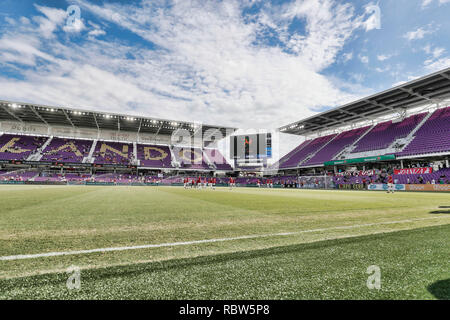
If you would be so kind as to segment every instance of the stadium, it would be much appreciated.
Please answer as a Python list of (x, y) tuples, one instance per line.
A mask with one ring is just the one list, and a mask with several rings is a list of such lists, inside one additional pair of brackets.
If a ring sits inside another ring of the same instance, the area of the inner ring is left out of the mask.
[[(133, 113), (108, 112), (104, 109), (67, 106), (63, 103), (50, 105), (5, 99), (0, 101), (0, 299), (95, 299), (196, 300), (403, 299), (450, 299), (450, 273), (448, 268), (450, 223), (450, 72), (448, 67), (374, 93), (285, 124), (275, 129), (247, 130), (238, 125), (214, 124)], [(283, 138), (287, 136), (301, 141), (284, 153)]]

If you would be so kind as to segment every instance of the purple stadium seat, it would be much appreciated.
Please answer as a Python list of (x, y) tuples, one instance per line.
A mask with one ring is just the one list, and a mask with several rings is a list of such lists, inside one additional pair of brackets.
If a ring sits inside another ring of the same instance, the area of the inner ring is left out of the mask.
[(204, 154), (200, 148), (180, 147), (175, 147), (174, 150), (174, 154), (178, 162), (181, 164), (181, 168), (188, 169), (202, 169), (206, 170), (211, 169), (206, 162)]
[(321, 148), (325, 144), (329, 142), (337, 134), (327, 135), (328, 136), (319, 137), (309, 142), (305, 141), (300, 147), (296, 148), (296, 151), (289, 153), (289, 159), (287, 154), (284, 158), (288, 158), (286, 160), (282, 159), (280, 162), (280, 168), (284, 168), (297, 167), (300, 161), (304, 160), (310, 154), (315, 152)]
[(129, 165), (132, 159), (133, 149), (133, 145), (124, 143), (112, 142), (98, 141), (93, 155), (95, 159), (94, 163), (101, 164), (110, 164), (125, 165)]
[(397, 154), (397, 156), (409, 156), (419, 154), (450, 152), (450, 107), (449, 107), (436, 110), (415, 134), (414, 138), (406, 147), (403, 151)]
[(18, 135), (5, 134), (0, 137), (0, 160), (25, 160), (33, 153), (39, 148), (43, 145), (48, 138), (44, 137), (38, 137)]
[(407, 136), (423, 119), (427, 113), (420, 113), (422, 114), (413, 115), (407, 118), (400, 122), (394, 123), (391, 121), (383, 122), (378, 124), (367, 134), (358, 142), (356, 147), (351, 153), (356, 153), (375, 150), (385, 149), (397, 139), (403, 138)]
[(213, 162), (218, 170), (232, 170), (232, 168), (230, 164), (228, 164), (226, 160), (220, 152), (219, 150), (215, 149), (205, 149), (203, 150), (206, 155), (207, 155), (211, 162)]
[(85, 140), (66, 139), (60, 138), (53, 138), (49, 145), (45, 148), (41, 161), (53, 161), (64, 162), (81, 163), (84, 157), (88, 157), (93, 141)]
[(322, 164), (327, 161), (331, 161), (337, 154), (345, 148), (351, 145), (362, 135), (367, 131), (369, 127), (367, 125), (366, 127), (355, 129), (348, 131), (343, 132), (340, 134), (310, 159), (302, 165), (311, 165)]
[(140, 161), (140, 165), (145, 167), (162, 168), (172, 168), (171, 159), (171, 153), (168, 146), (146, 145), (137, 145), (137, 157)]

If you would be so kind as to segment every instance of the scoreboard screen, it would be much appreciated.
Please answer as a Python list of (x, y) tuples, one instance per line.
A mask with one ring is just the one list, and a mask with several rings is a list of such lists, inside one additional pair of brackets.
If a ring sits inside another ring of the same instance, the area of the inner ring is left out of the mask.
[(230, 137), (230, 157), (233, 159), (257, 159), (272, 158), (272, 138), (270, 133), (265, 133), (263, 134), (253, 134), (233, 136)]

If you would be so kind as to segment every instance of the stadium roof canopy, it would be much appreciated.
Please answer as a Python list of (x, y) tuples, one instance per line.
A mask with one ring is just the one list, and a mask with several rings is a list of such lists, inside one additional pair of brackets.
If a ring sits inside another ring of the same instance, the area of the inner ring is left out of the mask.
[(404, 111), (421, 105), (438, 103), (450, 97), (450, 68), (437, 72), (403, 84), (387, 90), (347, 104), (279, 128), (280, 132), (301, 135), (307, 135), (322, 131), (333, 129), (351, 124), (374, 119), (385, 115)]
[(203, 134), (208, 130), (214, 131), (219, 130), (224, 137), (237, 129), (235, 128), (202, 124), (203, 123), (185, 122), (155, 118), (133, 116), (121, 114), (75, 109), (67, 107), (57, 107), (51, 106), (0, 100), (0, 121), (17, 121), (23, 123), (35, 123), (48, 125), (69, 126), (79, 128), (91, 128), (101, 130), (111, 130), (155, 134), (167, 134), (171, 135), (174, 131), (181, 129), (185, 129), (192, 133), (196, 132), (201, 128)]

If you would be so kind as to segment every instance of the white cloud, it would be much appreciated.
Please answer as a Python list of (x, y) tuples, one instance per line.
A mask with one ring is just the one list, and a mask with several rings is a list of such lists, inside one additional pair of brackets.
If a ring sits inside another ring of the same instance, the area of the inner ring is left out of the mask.
[(386, 72), (390, 70), (390, 67), (388, 66), (384, 68), (382, 68), (378, 67), (374, 69), (378, 72), (381, 73), (382, 73)]
[(93, 37), (106, 35), (106, 31), (102, 29), (99, 25), (92, 22), (93, 21), (88, 21), (89, 26), (93, 28), (88, 32), (89, 37), (90, 36)]
[(361, 62), (365, 64), (368, 64), (369, 62), (369, 57), (364, 55), (360, 55), (362, 54), (358, 55), (358, 57)]
[(66, 17), (66, 13), (64, 10), (35, 5), (38, 11), (39, 11), (45, 15), (45, 17), (41, 16), (36, 16), (32, 19), (39, 24), (39, 30), (41, 34), (44, 38), (50, 38), (54, 37), (54, 31), (56, 31), (57, 27), (62, 24)]
[(426, 60), (424, 64), (426, 70), (430, 72), (435, 72), (449, 67), (450, 65), (450, 57), (445, 57), (435, 60), (429, 59), (431, 60)]
[(342, 61), (345, 63), (351, 60), (352, 60), (353, 56), (353, 52), (348, 52), (350, 53), (344, 53), (342, 56)]
[(433, 51), (433, 57), (436, 58), (440, 57), (446, 50), (443, 48), (435, 48)]
[(429, 28), (427, 28), (419, 27), (419, 28), (413, 31), (407, 32), (404, 36), (404, 38), (408, 39), (410, 41), (415, 40), (422, 39), (426, 36), (424, 35), (432, 34), (433, 32), (434, 31)]
[(364, 74), (358, 73), (351, 73), (349, 74), (351, 79), (356, 82), (359, 83), (363, 82), (365, 78)]
[(306, 25), (307, 36), (297, 36), (290, 37), (290, 42), (287, 44), (302, 56), (308, 60), (315, 70), (320, 70), (328, 66), (335, 61), (337, 53), (341, 50), (343, 46), (356, 29), (363, 27), (363, 17), (354, 17), (354, 9), (350, 4), (324, 0), (314, 1), (296, 1), (284, 5), (281, 13), (281, 17), (289, 22), (294, 18), (305, 19), (307, 26)]
[(9, 17), (5, 17), (4, 20), (5, 18), (5, 22), (11, 25), (15, 25), (16, 23), (17, 22), (13, 19)]
[(88, 34), (91, 36), (95, 36), (104, 35), (107, 33), (104, 30), (100, 29), (95, 29), (91, 31), (90, 30)]
[(432, 2), (434, 1), (432, 0), (423, 0), (422, 3), (422, 7), (426, 7), (427, 6)]
[(79, 33), (85, 29), (86, 28), (82, 19), (78, 19), (74, 20), (73, 24), (66, 24), (63, 26), (63, 30), (66, 32), (73, 33)]
[(56, 60), (54, 57), (36, 48), (39, 46), (39, 41), (32, 37), (26, 35), (22, 35), (13, 37), (6, 35), (0, 38), (0, 62), (9, 63), (17, 63), (23, 65), (33, 66), (36, 64), (36, 60), (40, 58), (49, 62), (55, 62)]
[(30, 20), (28, 18), (24, 17), (20, 17), (20, 18), (19, 20), (22, 25), (28, 25), (30, 24)]
[(437, 58), (441, 56), (446, 50), (443, 48), (438, 47), (432, 48), (432, 46), (428, 44), (423, 48), (423, 51), (427, 54), (432, 55), (433, 58)]
[(384, 61), (389, 59), (393, 56), (391, 55), (386, 55), (380, 54), (382, 55), (377, 55), (377, 59), (380, 61)]
[(444, 48), (438, 47), (434, 47), (434, 49), (431, 45), (427, 44), (423, 49), (423, 50), (429, 57), (424, 62), (424, 66), (426, 70), (432, 72), (447, 68), (450, 66), (450, 57), (443, 57), (443, 56), (446, 51)]
[[(426, 7), (434, 1), (432, 0), (423, 0), (422, 3), (422, 8), (425, 8)], [(446, 4), (446, 3), (450, 3), (450, 0), (438, 0), (439, 5)]]
[[(336, 61), (338, 54), (355, 30), (362, 27), (362, 18), (355, 16), (351, 5), (329, 0), (316, 0), (298, 1), (287, 5), (268, 7), (252, 21), (244, 21), (242, 14), (244, 4), (236, 1), (176, 1), (171, 7), (161, 8), (158, 2), (144, 0), (139, 8), (107, 2), (102, 6), (79, 0), (77, 5), (108, 23), (115, 23), (154, 44), (158, 48), (151, 50), (139, 45), (131, 47), (113, 38), (103, 41), (94, 36), (105, 35), (104, 30), (89, 23), (80, 30), (90, 30), (83, 33), (90, 35), (81, 44), (59, 41), (54, 35), (58, 27), (64, 28), (66, 11), (43, 7), (37, 7), (45, 16), (34, 17), (31, 25), (12, 30), (0, 37), (0, 62), (11, 64), (22, 63), (34, 67), (23, 72), (25, 80), (13, 80), (0, 76), (0, 95), (7, 99), (59, 105), (67, 105), (109, 111), (247, 127), (276, 127), (312, 115), (317, 108), (342, 104), (356, 98), (358, 93), (343, 90), (333, 81), (321, 74), (322, 70)], [(287, 50), (259, 42), (258, 36), (270, 26), (279, 40), (287, 45)], [(295, 17), (306, 22), (306, 34), (285, 32)], [(37, 64), (38, 59), (45, 60), (46, 64)]]

